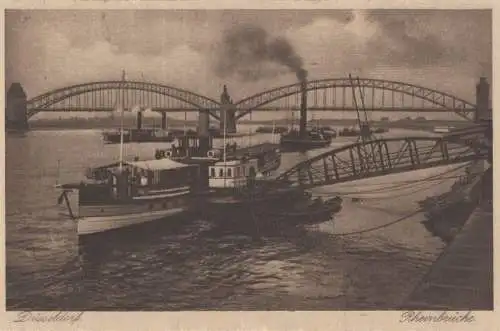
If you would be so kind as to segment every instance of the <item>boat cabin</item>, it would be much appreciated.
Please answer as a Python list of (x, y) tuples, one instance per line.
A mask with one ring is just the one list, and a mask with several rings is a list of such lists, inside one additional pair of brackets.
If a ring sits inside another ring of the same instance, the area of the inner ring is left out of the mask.
[(199, 170), (197, 166), (180, 163), (169, 159), (148, 160), (128, 162), (123, 162), (122, 167), (118, 163), (90, 170), (88, 176), (91, 181), (87, 183), (82, 183), (79, 188), (81, 203), (108, 203), (111, 201), (128, 201), (137, 199), (152, 198), (158, 198), (175, 194), (184, 194), (198, 190), (197, 186), (199, 174)]
[(195, 134), (187, 134), (177, 138), (178, 144), (172, 144), (170, 148), (164, 149), (160, 149), (156, 150), (155, 155), (155, 159), (170, 158), (177, 158), (198, 157), (202, 157), (206, 156), (207, 151), (212, 149), (213, 141), (213, 137), (200, 137)]
[(209, 188), (231, 188), (246, 187), (249, 179), (259, 178), (262, 175), (258, 173), (258, 159), (235, 159), (233, 160), (228, 160), (220, 162), (217, 162), (209, 167)]

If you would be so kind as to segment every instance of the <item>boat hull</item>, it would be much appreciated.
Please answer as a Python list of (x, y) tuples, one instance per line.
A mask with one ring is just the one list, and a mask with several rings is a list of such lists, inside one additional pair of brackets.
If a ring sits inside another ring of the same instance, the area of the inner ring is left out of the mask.
[[(157, 135), (152, 131), (145, 130), (139, 131), (138, 130), (123, 134), (123, 143), (136, 142), (172, 142), (175, 140), (175, 136), (171, 134), (167, 134)], [(114, 132), (115, 133), (104, 132), (102, 136), (105, 143), (112, 144), (117, 144), (121, 142), (121, 134)]]
[(104, 216), (84, 217), (77, 219), (77, 232), (79, 236), (83, 236), (98, 233), (109, 231), (131, 226), (164, 219), (174, 216), (178, 216), (187, 211), (183, 208), (175, 208), (173, 209), (147, 212), (112, 216)]
[(303, 139), (305, 140), (297, 139), (282, 139), (280, 144), (282, 149), (286, 151), (305, 150), (327, 147), (331, 144), (331, 140), (313, 140)]
[[(265, 194), (257, 194), (252, 197), (232, 197), (228, 195), (225, 196), (221, 193), (214, 192), (212, 197), (208, 197), (204, 206), (199, 209), (204, 213), (200, 216), (220, 225), (231, 226), (241, 229), (248, 228), (275, 228), (279, 226), (293, 225), (291, 226), (319, 223), (329, 220), (335, 212), (341, 211), (341, 201), (321, 206), (310, 205), (310, 197), (299, 190), (290, 190), (279, 193), (274, 192)], [(304, 205), (304, 207), (295, 208), (293, 207)]]

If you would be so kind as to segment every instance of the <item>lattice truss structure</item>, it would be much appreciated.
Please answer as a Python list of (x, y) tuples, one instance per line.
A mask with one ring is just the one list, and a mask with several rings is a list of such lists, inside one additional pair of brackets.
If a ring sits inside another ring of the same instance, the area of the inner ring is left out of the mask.
[[(354, 81), (348, 78), (339, 78), (337, 79), (329, 79), (309, 81), (306, 88), (308, 95), (308, 110), (315, 111), (343, 111), (356, 109), (353, 97), (352, 89), (360, 88), (365, 98), (366, 111), (384, 111), (447, 112), (453, 111), (460, 117), (471, 120), (477, 106), (467, 101), (446, 93), (416, 85), (393, 81), (374, 79), (360, 78)], [(302, 88), (300, 83), (275, 88), (253, 95), (236, 103), (238, 111), (236, 118), (238, 119), (257, 109), (270, 111), (285, 110), (299, 110)]]
[(461, 163), (475, 160), (488, 158), (488, 149), (479, 138), (484, 130), (481, 128), (464, 133), (453, 134), (442, 137), (412, 137), (380, 139), (355, 143), (329, 151), (298, 164), (282, 174), (276, 179), (280, 181), (286, 181), (293, 185), (300, 185), (306, 188), (333, 184), (379, 176), (445, 165)]
[(185, 90), (160, 84), (131, 81), (105, 81), (76, 85), (51, 91), (36, 97), (28, 101), (28, 118), (41, 111), (49, 112), (54, 111), (60, 112), (69, 111), (101, 111), (108, 112), (114, 110), (118, 104), (127, 109), (132, 109), (136, 107), (147, 108), (153, 111), (173, 111), (183, 112), (188, 111), (207, 110), (215, 119), (220, 117), (215, 113), (220, 107), (220, 103), (210, 98)]

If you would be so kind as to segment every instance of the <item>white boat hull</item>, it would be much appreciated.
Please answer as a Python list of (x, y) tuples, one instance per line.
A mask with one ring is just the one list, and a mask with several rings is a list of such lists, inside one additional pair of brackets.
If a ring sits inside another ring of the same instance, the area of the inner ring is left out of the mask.
[(171, 209), (145, 212), (112, 216), (104, 216), (84, 217), (77, 219), (77, 232), (79, 236), (87, 235), (127, 227), (133, 225), (140, 224), (162, 219), (171, 216), (179, 215), (187, 210), (184, 208), (173, 208)]

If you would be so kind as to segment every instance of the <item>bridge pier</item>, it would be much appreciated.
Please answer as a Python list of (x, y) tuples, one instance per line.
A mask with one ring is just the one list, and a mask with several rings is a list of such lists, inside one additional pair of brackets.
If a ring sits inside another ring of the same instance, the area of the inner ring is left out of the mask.
[(168, 129), (167, 128), (167, 116), (166, 112), (161, 112), (161, 128), (164, 130)]
[(141, 130), (142, 128), (142, 119), (143, 115), (141, 110), (139, 110), (137, 114), (137, 121), (136, 126), (137, 124), (137, 130)]
[(492, 113), (490, 107), (490, 96), (489, 98), (490, 90), (490, 85), (485, 77), (481, 77), (476, 87), (476, 103), (475, 122), (488, 121), (492, 120)]
[(220, 98), (221, 102), (221, 106), (219, 114), (220, 118), (220, 130), (223, 131), (225, 129), (227, 133), (237, 133), (236, 124), (236, 120), (235, 116), (236, 114), (236, 108), (231, 98), (228, 93), (226, 84), (224, 85), (224, 89), (222, 94)]
[(5, 121), (5, 125), (6, 129), (25, 130), (29, 129), (28, 123), (27, 110), (27, 96), (23, 88), (20, 83), (12, 83), (9, 89), (6, 94), (6, 102)]

